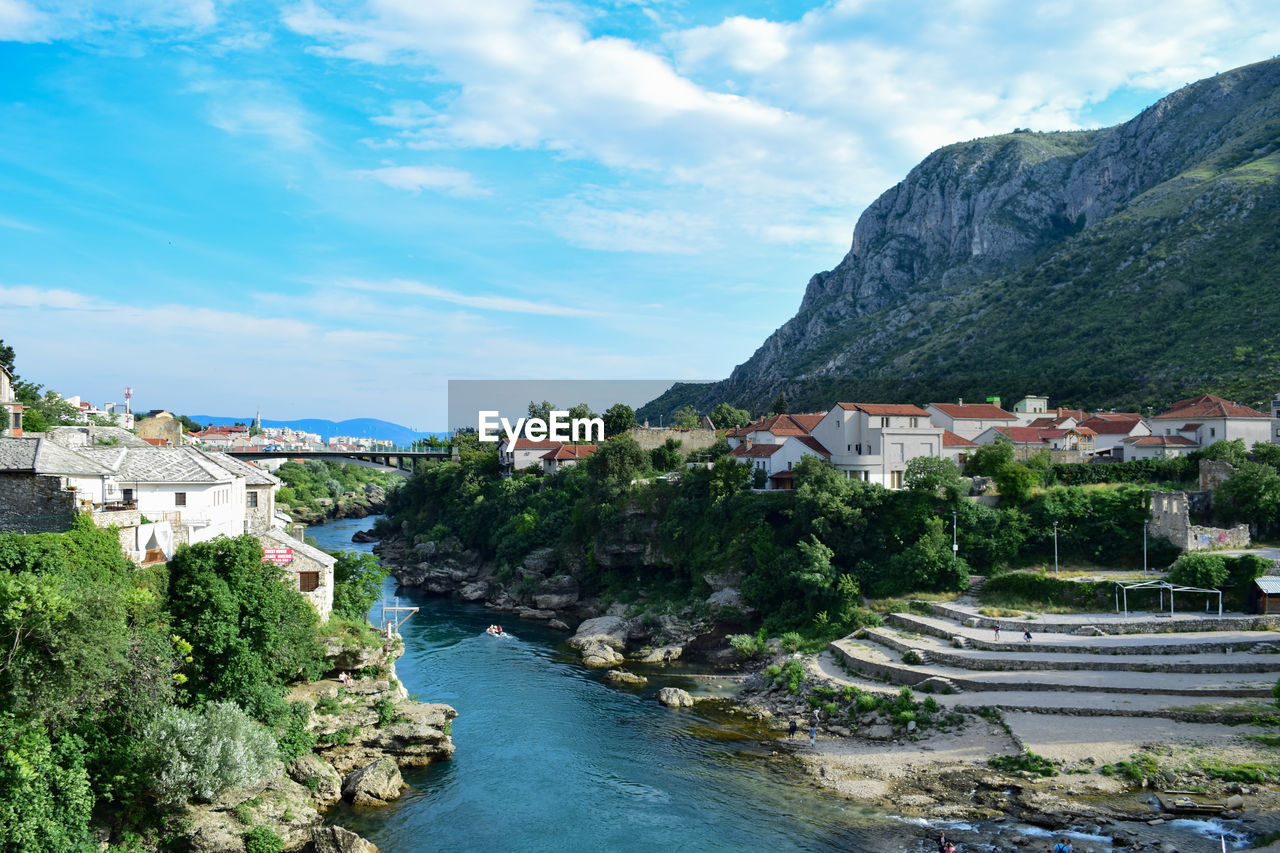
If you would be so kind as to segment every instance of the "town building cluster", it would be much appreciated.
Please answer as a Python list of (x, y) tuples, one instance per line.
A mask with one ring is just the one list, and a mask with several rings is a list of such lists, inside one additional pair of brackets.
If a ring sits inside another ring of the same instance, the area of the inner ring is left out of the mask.
[(195, 544), (220, 536), (252, 535), (262, 543), (264, 561), (284, 566), (301, 592), (310, 599), (324, 620), (332, 610), (334, 558), (302, 541), (302, 528), (276, 509), (276, 494), (283, 483), (269, 472), (220, 452), (189, 445), (160, 446), (119, 427), (88, 426), (59, 426), (42, 435), (0, 436), (0, 530), (27, 533), (66, 531), (78, 515), (87, 515), (96, 526), (115, 528), (124, 554), (141, 565), (168, 561), (180, 544)]
[(766, 417), (727, 434), (732, 458), (763, 472), (768, 489), (791, 489), (793, 468), (807, 455), (828, 460), (849, 479), (873, 482), (892, 489), (902, 488), (907, 463), (919, 457), (948, 458), (960, 464), (977, 447), (1000, 441), (1011, 442), (1019, 459), (1047, 450), (1056, 462), (1084, 462), (1100, 459), (1123, 461), (1183, 455), (1221, 440), (1243, 439), (1246, 445), (1280, 440), (1276, 417), (1208, 394), (1178, 402), (1161, 414), (1146, 418), (1137, 413), (1095, 412), (1049, 407), (1047, 397), (1027, 396), (1006, 411), (996, 397), (982, 403), (931, 403), (923, 408), (906, 404), (838, 403), (827, 412)]

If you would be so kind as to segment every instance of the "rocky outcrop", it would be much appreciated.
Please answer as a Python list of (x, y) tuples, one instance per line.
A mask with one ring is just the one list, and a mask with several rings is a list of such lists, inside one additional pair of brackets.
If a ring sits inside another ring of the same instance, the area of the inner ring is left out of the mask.
[(313, 829), (312, 840), (314, 853), (377, 853), (378, 849), (375, 845), (356, 834), (339, 826), (329, 826)]
[(310, 791), (313, 802), (318, 810), (324, 810), (336, 804), (342, 797), (342, 778), (334, 767), (313, 753), (307, 753), (294, 759), (286, 768), (287, 775), (295, 782), (304, 786)]
[(646, 685), (649, 681), (646, 677), (621, 669), (612, 669), (605, 674), (605, 681), (611, 684), (638, 687)]
[[(687, 403), (705, 411), (724, 399), (757, 411), (782, 391), (805, 411), (826, 408), (839, 393), (904, 400), (929, 392), (938, 401), (1012, 386), (1012, 377), (1037, 376), (1019, 343), (1036, 336), (1035, 357), (1053, 365), (1056, 353), (1083, 346), (1070, 329), (1082, 299), (1134, 315), (1126, 345), (1134, 354), (1113, 375), (1140, 399), (1144, 380), (1158, 396), (1167, 394), (1175, 375), (1199, 386), (1215, 374), (1239, 387), (1226, 344), (1212, 372), (1161, 345), (1169, 332), (1163, 316), (1169, 305), (1155, 296), (1184, 280), (1213, 279), (1219, 237), (1250, 245), (1264, 222), (1248, 223), (1254, 209), (1272, 205), (1273, 181), (1238, 187), (1239, 174), (1271, 174), (1263, 159), (1274, 155), (1275, 123), (1280, 116), (1280, 60), (1269, 60), (1199, 81), (1162, 99), (1128, 122), (1105, 130), (1056, 133), (1011, 133), (947, 146), (931, 154), (870, 205), (856, 222), (849, 251), (835, 268), (811, 277), (798, 311), (722, 383), (676, 388), (637, 414), (655, 417)], [(1056, 394), (1101, 406), (1122, 404), (1093, 371), (1074, 388), (1060, 367)], [(1231, 293), (1243, 306), (1264, 301), (1267, 292)], [(1248, 261), (1269, 268), (1277, 263), (1274, 246)], [(1178, 289), (1178, 310), (1197, 312), (1185, 300), (1199, 294)], [(1243, 334), (1223, 343), (1253, 345), (1253, 338)], [(994, 306), (1002, 291), (1017, 303)], [(983, 319), (986, 311), (999, 311), (1000, 324)], [(1273, 390), (1269, 386), (1246, 399), (1260, 399)], [(1019, 308), (1027, 317), (1005, 323)], [(1158, 258), (1146, 256), (1158, 244)]]
[(380, 758), (349, 774), (343, 781), (342, 794), (356, 806), (378, 806), (385, 805), (399, 798), (406, 787), (397, 764), (389, 758)]
[(658, 691), (657, 700), (659, 703), (669, 707), (681, 708), (686, 707), (692, 707), (694, 703), (692, 697), (688, 692), (678, 688), (666, 687)]

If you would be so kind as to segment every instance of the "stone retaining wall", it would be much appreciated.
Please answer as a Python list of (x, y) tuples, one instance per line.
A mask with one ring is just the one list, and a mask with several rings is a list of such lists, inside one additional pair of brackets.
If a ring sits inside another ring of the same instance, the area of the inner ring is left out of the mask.
[(8, 472), (0, 474), (0, 532), (34, 533), (51, 532), (64, 532), (70, 529), (76, 513), (75, 493), (63, 489), (61, 477)]
[[(939, 664), (958, 668), (982, 671), (1069, 671), (1073, 670), (1190, 673), (1234, 672), (1241, 673), (1280, 671), (1280, 657), (1271, 654), (1261, 659), (1241, 650), (1244, 660), (1222, 663), (1171, 662), (1157, 665), (1127, 661), (1100, 648), (1048, 647), (1042, 644), (1033, 644), (1030, 650), (1037, 652), (1102, 655), (1119, 659), (1083, 660), (1032, 660), (968, 655), (932, 648), (919, 648), (883, 632), (868, 629), (866, 637), (902, 653), (909, 649), (928, 656)], [(1016, 654), (1028, 650), (1027, 643), (992, 643), (990, 650)], [(1191, 653), (1184, 647), (1166, 647), (1169, 653)], [(1197, 653), (1219, 653), (1226, 650), (1205, 651), (1197, 648)]]
[[(1010, 672), (1014, 678), (1006, 682), (970, 679), (960, 676), (923, 672), (902, 664), (864, 660), (840, 646), (838, 641), (829, 645), (828, 649), (858, 674), (887, 679), (896, 683), (914, 686), (930, 678), (944, 678), (962, 690), (978, 692), (1027, 692), (1149, 694), (1154, 692), (1144, 687), (1111, 686), (1105, 687), (1093, 685), (1077, 687), (1067, 685), (1049, 684), (1016, 678), (1018, 672)], [(1272, 695), (1269, 688), (1250, 689), (1234, 688), (1193, 689), (1170, 687), (1157, 692), (1162, 695), (1213, 697), (1259, 697)]]
[[(1174, 617), (1161, 617), (1159, 622), (1149, 619), (1101, 619), (1096, 625), (1108, 634), (1152, 634), (1178, 632), (1265, 631), (1280, 627), (1280, 615), (1203, 617), (1188, 618), (1180, 616), (1175, 612)], [(1052, 616), (1030, 620), (1014, 618), (994, 618), (977, 615), (931, 601), (928, 605), (934, 614), (967, 626), (990, 629), (998, 622), (1005, 628), (1012, 627), (1020, 635), (1025, 629), (1034, 633), (1070, 633), (1091, 623), (1050, 621)]]

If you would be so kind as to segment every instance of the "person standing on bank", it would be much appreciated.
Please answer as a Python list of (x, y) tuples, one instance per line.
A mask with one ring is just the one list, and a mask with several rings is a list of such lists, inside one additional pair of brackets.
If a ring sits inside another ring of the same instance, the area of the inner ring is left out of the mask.
[(797, 721), (793, 718), (789, 721), (788, 732), (788, 738), (793, 739), (796, 733), (798, 728)]

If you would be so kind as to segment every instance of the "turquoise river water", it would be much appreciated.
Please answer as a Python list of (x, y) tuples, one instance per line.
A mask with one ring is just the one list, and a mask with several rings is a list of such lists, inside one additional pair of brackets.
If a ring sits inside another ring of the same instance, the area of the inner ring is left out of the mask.
[[(460, 714), (453, 724), (454, 760), (404, 774), (411, 788), (396, 804), (374, 811), (341, 807), (329, 818), (364, 835), (386, 853), (405, 851), (878, 851), (922, 851), (941, 826), (861, 810), (813, 785), (782, 746), (715, 703), (700, 703), (696, 710), (672, 711), (652, 699), (659, 686), (682, 684), (679, 674), (652, 679), (643, 691), (610, 688), (561, 646), (566, 636), (536, 623), (501, 618), (481, 607), (399, 590), (401, 602), (422, 608), (401, 628), (407, 651), (396, 667), (402, 683), (419, 700), (451, 704)], [(371, 546), (350, 543), (351, 533), (372, 523), (368, 518), (317, 525), (308, 531), (323, 547), (370, 551)], [(1079, 835), (1076, 849), (1110, 849), (1102, 838)], [(485, 627), (498, 620), (514, 637), (504, 639), (487, 636)], [(1182, 850), (1198, 848), (1207, 840), (1202, 836)], [(387, 596), (398, 594), (393, 580), (388, 579)]]

